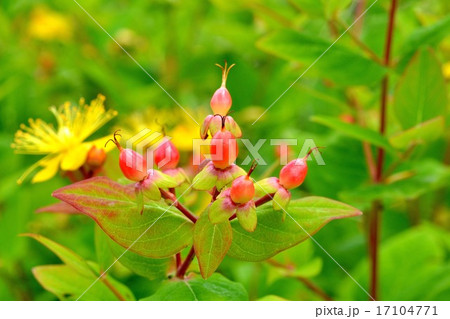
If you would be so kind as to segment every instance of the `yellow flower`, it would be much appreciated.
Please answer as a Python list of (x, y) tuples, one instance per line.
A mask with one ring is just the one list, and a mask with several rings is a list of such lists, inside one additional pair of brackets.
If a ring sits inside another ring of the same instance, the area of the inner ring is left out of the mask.
[(85, 104), (84, 99), (80, 99), (79, 106), (74, 106), (67, 102), (59, 108), (51, 107), (50, 110), (56, 118), (57, 122), (57, 130), (53, 126), (39, 119), (29, 119), (29, 126), (22, 124), (20, 130), (16, 132), (15, 139), (12, 147), (20, 154), (26, 154), (47, 155), (29, 168), (25, 172), (18, 181), (19, 185), (32, 172), (38, 167), (43, 167), (32, 179), (33, 183), (47, 180), (53, 177), (60, 167), (63, 171), (74, 171), (80, 168), (85, 162), (88, 152), (92, 146), (103, 148), (105, 143), (109, 138), (108, 136), (89, 142), (84, 142), (87, 138), (111, 119), (118, 114), (113, 110), (106, 111), (104, 105), (105, 96), (99, 94), (97, 98), (91, 101), (90, 105)]
[[(164, 109), (157, 109), (153, 107), (149, 107), (143, 112), (138, 112), (131, 115), (122, 126), (123, 137), (125, 140), (130, 138), (144, 129), (149, 129), (161, 133), (163, 125), (166, 135), (172, 138), (171, 140), (180, 151), (191, 152), (193, 144), (192, 140), (200, 137), (200, 128), (184, 111), (178, 108)], [(193, 114), (195, 119), (200, 119), (204, 118), (205, 114), (188, 109), (189, 114)]]
[(72, 36), (73, 30), (71, 21), (65, 16), (54, 11), (48, 9), (44, 7), (39, 7), (34, 9), (32, 13), (30, 18), (30, 22), (28, 28), (28, 33), (34, 38), (42, 40), (52, 40), (56, 39), (63, 40), (69, 40)]
[(446, 80), (450, 79), (450, 62), (446, 62), (442, 67), (443, 73)]

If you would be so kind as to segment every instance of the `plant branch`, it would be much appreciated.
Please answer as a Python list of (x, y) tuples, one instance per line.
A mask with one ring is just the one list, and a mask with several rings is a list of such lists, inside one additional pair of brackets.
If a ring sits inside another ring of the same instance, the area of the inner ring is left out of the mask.
[[(325, 292), (322, 289), (309, 279), (305, 277), (299, 276), (289, 276), (296, 279), (303, 283), (304, 285), (317, 295), (321, 297), (323, 299), (327, 301), (333, 301), (333, 299)], [(288, 272), (292, 272), (295, 270), (295, 266), (290, 264), (286, 265), (277, 261), (272, 259), (269, 259), (265, 261), (271, 265), (275, 267), (284, 269), (288, 271)]]
[(215, 186), (213, 190), (211, 202), (214, 202), (217, 198), (217, 197), (220, 193), (219, 189), (218, 191), (216, 187)]
[[(381, 220), (382, 204), (383, 203), (379, 200), (372, 203), (372, 210), (369, 216), (369, 248), (370, 266), (371, 270), (370, 275), (370, 294), (373, 299), (378, 300), (378, 263), (379, 241), (379, 236)], [(390, 63), (392, 43), (394, 27), (395, 17), (397, 6), (397, 0), (392, 0), (389, 15), (385, 46), (384, 58), (383, 62), (384, 66), (389, 67)], [(387, 73), (382, 80), (381, 89), (380, 122), (380, 126), (379, 130), (380, 134), (384, 135), (386, 127), (386, 113), (388, 98), (388, 90), (389, 78)], [(380, 147), (378, 151), (377, 165), (376, 169), (374, 183), (382, 183), (383, 170), (385, 155), (384, 149)]]
[(350, 36), (354, 43), (360, 47), (372, 60), (381, 65), (384, 65), (384, 62), (372, 49), (359, 39), (359, 37), (353, 32), (354, 31), (342, 21), (336, 18), (335, 23), (336, 24), (345, 29)]
[(194, 247), (192, 247), (189, 252), (186, 258), (179, 268), (177, 269), (176, 276), (181, 279), (183, 279), (195, 255), (195, 252)]
[(161, 194), (163, 198), (171, 200), (173, 202), (173, 206), (175, 207), (189, 219), (194, 223), (196, 222), (198, 218), (192, 213), (183, 205), (181, 204), (173, 194), (163, 189), (160, 189)]
[(126, 298), (112, 285), (106, 277), (106, 274), (104, 274), (101, 278), (102, 281), (115, 296), (121, 301), (126, 301)]
[(333, 298), (332, 298), (318, 286), (313, 282), (307, 278), (301, 276), (297, 276), (293, 278), (295, 278), (301, 282), (313, 292), (323, 299), (327, 301), (333, 301)]
[(255, 201), (255, 206), (258, 207), (268, 202), (273, 199), (274, 193), (270, 194), (267, 194)]

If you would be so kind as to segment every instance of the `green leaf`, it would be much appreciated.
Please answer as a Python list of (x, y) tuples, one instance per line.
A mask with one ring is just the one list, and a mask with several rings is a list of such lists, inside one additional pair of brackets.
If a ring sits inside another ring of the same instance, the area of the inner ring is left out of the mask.
[(192, 243), (193, 223), (174, 208), (168, 206), (162, 202), (150, 202), (146, 204), (141, 215), (136, 204), (136, 196), (132, 187), (122, 185), (112, 181), (105, 177), (96, 177), (61, 188), (54, 192), (53, 196), (71, 205), (94, 220), (114, 241), (133, 252), (151, 258), (161, 258), (170, 257)]
[(87, 262), (81, 257), (75, 253), (71, 250), (43, 236), (36, 234), (23, 234), (22, 236), (30, 237), (36, 240), (49, 249), (61, 259), (61, 261), (81, 274), (88, 275), (92, 274), (93, 270), (89, 266)]
[(354, 203), (366, 203), (376, 199), (392, 200), (396, 201), (403, 200), (414, 199), (422, 195), (446, 186), (450, 178), (450, 168), (434, 160), (428, 159), (412, 163), (403, 166), (401, 171), (395, 174), (404, 176), (406, 177), (394, 181), (388, 184), (367, 185), (363, 185), (354, 189), (343, 192), (339, 196), (345, 200), (350, 200)]
[(108, 244), (111, 251), (115, 258), (119, 258), (120, 256), (119, 262), (124, 266), (138, 275), (145, 277), (151, 280), (167, 278), (168, 269), (173, 258), (164, 258), (158, 259), (145, 257), (137, 254), (130, 251), (125, 252), (125, 248), (124, 248), (108, 237)]
[[(383, 242), (380, 247), (379, 270), (382, 277), (379, 289), (380, 295), (383, 300), (437, 300), (448, 301), (450, 296), (449, 264), (448, 254), (449, 250), (448, 241), (448, 232), (436, 226), (423, 224), (400, 233)], [(346, 279), (339, 287), (340, 292), (339, 300), (367, 300), (367, 296), (350, 278)], [(357, 265), (352, 273), (357, 282), (364, 287), (368, 287), (369, 270), (367, 257)]]
[(236, 283), (231, 281), (219, 274), (215, 273), (207, 280), (196, 277), (184, 280), (174, 279), (166, 282), (160, 287), (156, 293), (151, 296), (142, 300), (155, 301), (238, 301), (243, 301), (248, 300), (248, 295), (246, 291), (240, 283)]
[[(101, 301), (120, 300), (118, 296), (109, 289), (102, 280), (98, 280), (94, 285), (92, 285), (97, 278), (93, 273), (89, 276), (85, 276), (77, 272), (71, 267), (67, 265), (48, 265), (44, 266), (38, 266), (33, 268), (33, 274), (44, 289), (54, 294), (61, 300), (76, 300), (81, 296), (80, 300), (85, 301)], [(108, 277), (107, 279), (121, 295), (126, 300), (135, 300), (135, 299), (131, 292), (127, 287)]]
[(55, 294), (61, 300), (76, 300), (82, 295), (81, 300), (135, 300), (132, 292), (125, 286), (109, 276), (105, 276), (99, 280), (100, 270), (97, 264), (85, 261), (84, 259), (67, 248), (45, 237), (35, 234), (24, 234), (35, 239), (52, 251), (64, 262), (64, 265), (52, 265), (40, 266), (33, 268), (33, 274), (41, 285), (47, 290)]
[(440, 115), (445, 114), (447, 103), (447, 97), (444, 78), (441, 70), (441, 66), (431, 49), (419, 51), (410, 62), (402, 75), (402, 77), (399, 81), (394, 94), (394, 111), (398, 120), (403, 128), (407, 129), (425, 121), (432, 119)]
[(194, 234), (194, 248), (199, 264), (202, 277), (206, 279), (212, 275), (218, 267), (227, 253), (232, 241), (232, 231), (230, 223), (228, 220), (224, 222), (216, 224), (211, 223), (208, 217), (208, 210), (202, 213), (195, 225)]
[(415, 29), (400, 48), (402, 56), (403, 55), (416, 51), (419, 47), (423, 46), (432, 45), (436, 45), (450, 33), (450, 17), (444, 18), (431, 25)]
[(338, 131), (348, 136), (356, 139), (362, 141), (368, 142), (375, 146), (381, 147), (391, 152), (395, 152), (395, 150), (390, 144), (387, 138), (386, 138), (377, 132), (360, 126), (343, 122), (336, 118), (324, 116), (312, 116), (311, 121), (324, 125), (330, 128)]
[(307, 197), (300, 199), (291, 201), (287, 210), (288, 215), (283, 223), (282, 218), (282, 213), (273, 211), (271, 202), (257, 208), (258, 221), (258, 225), (256, 229), (253, 233), (249, 233), (242, 228), (236, 220), (231, 221), (233, 231), (233, 240), (228, 255), (234, 258), (247, 261), (262, 261), (271, 257), (284, 250), (294, 246), (303, 241), (309, 238), (308, 234), (312, 236), (326, 224), (332, 220), (356, 216), (362, 214), (357, 209), (346, 204), (333, 200), (321, 197)]
[(323, 4), (325, 13), (328, 18), (330, 18), (334, 15), (339, 11), (349, 6), (352, 1), (353, 0), (320, 0)]
[(106, 269), (116, 260), (130, 270), (140, 276), (145, 277), (151, 280), (159, 279), (163, 279), (167, 277), (168, 269), (173, 258), (169, 258), (155, 259), (142, 256), (125, 249), (114, 241), (106, 234), (102, 231), (100, 227), (96, 226), (95, 231), (95, 239), (98, 262), (99, 262), (101, 269)]
[(98, 225), (95, 225), (94, 236), (95, 247), (97, 262), (99, 266), (101, 271), (108, 269), (108, 267), (114, 263), (115, 259), (113, 255), (109, 246), (109, 242), (113, 242), (103, 231)]
[(274, 295), (268, 295), (258, 299), (258, 301), (287, 301), (287, 299)]
[(384, 68), (371, 60), (345, 47), (336, 44), (329, 48), (333, 44), (329, 41), (318, 37), (296, 32), (289, 30), (282, 30), (265, 37), (258, 42), (258, 47), (267, 52), (285, 59), (290, 60), (298, 61), (304, 64), (305, 69), (315, 62), (317, 58), (323, 54), (323, 58), (317, 61), (311, 69), (312, 72), (317, 72), (321, 76), (328, 78), (340, 85), (368, 85), (380, 81), (385, 72)]
[(389, 138), (390, 143), (395, 147), (401, 149), (407, 149), (410, 145), (425, 144), (435, 140), (444, 134), (445, 120), (441, 115), (435, 118), (419, 124), (411, 128), (399, 133), (394, 135)]

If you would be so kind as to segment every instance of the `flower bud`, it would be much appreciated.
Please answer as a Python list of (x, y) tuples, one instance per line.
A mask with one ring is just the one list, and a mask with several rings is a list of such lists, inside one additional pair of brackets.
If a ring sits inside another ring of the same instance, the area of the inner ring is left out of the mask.
[(92, 146), (87, 155), (86, 162), (86, 164), (93, 168), (97, 168), (102, 167), (106, 160), (106, 152), (102, 149), (95, 147), (97, 146)]
[(228, 67), (226, 61), (224, 66), (216, 64), (218, 66), (222, 69), (222, 83), (220, 88), (216, 90), (210, 102), (210, 105), (214, 113), (219, 115), (226, 116), (232, 104), (232, 99), (230, 94), (226, 87), (226, 82), (229, 71), (234, 65), (234, 64)]

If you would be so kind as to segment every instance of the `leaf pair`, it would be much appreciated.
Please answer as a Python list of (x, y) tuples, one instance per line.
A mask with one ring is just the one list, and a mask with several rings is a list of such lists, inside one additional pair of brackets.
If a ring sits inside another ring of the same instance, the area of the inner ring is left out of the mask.
[[(103, 177), (98, 177), (74, 184), (55, 191), (54, 196), (68, 203), (97, 222), (104, 232), (123, 248), (115, 246), (116, 255), (123, 252), (125, 248), (139, 255), (152, 258), (166, 258), (172, 256), (193, 242), (203, 278), (210, 278), (227, 254), (240, 260), (253, 261), (261, 261), (271, 257), (279, 252), (294, 246), (315, 233), (331, 220), (360, 215), (358, 210), (348, 205), (322, 197), (308, 197), (291, 202), (287, 211), (288, 217), (283, 221), (283, 214), (274, 210), (270, 203), (257, 208), (258, 225), (252, 234), (244, 230), (237, 220), (214, 224), (209, 220), (208, 211), (203, 212), (195, 225), (176, 210), (161, 202), (154, 202), (146, 206), (141, 216), (134, 201), (134, 193), (131, 188), (121, 185)], [(143, 275), (144, 268), (138, 271)]]

